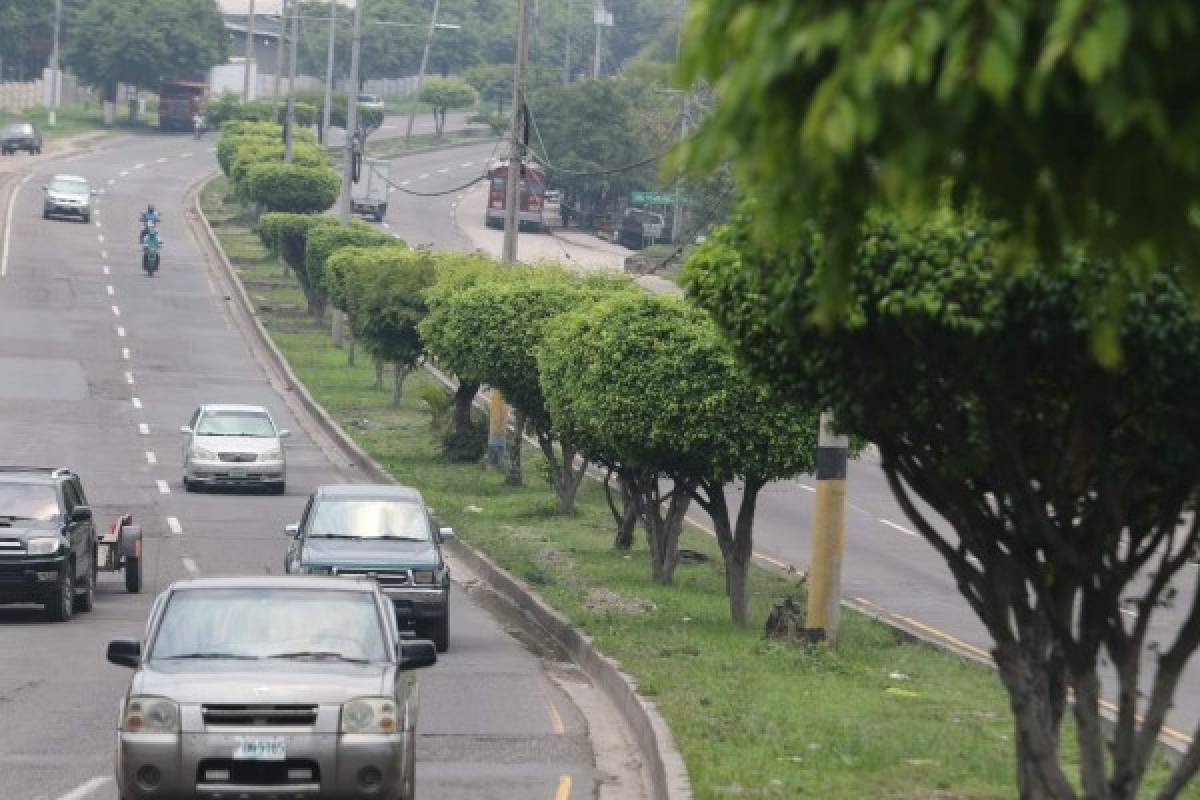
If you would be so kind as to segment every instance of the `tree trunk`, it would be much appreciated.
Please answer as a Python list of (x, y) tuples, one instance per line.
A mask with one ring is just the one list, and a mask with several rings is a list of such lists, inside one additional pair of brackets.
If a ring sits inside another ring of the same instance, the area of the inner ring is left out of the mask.
[(610, 469), (606, 475), (604, 485), (606, 499), (616, 525), (616, 531), (613, 545), (615, 549), (627, 551), (633, 547), (634, 534), (639, 516), (638, 508), (634, 496), (630, 491), (626, 482), (618, 474), (618, 481), (622, 502), (619, 510), (613, 499), (611, 481), (614, 470)]
[(392, 364), (393, 378), (391, 396), (391, 401), (393, 406), (399, 406), (401, 401), (402, 391), (403, 384), (409, 372), (409, 367), (401, 364)]
[(525, 427), (526, 417), (525, 413), (514, 410), (514, 428), (509, 434), (507, 448), (509, 459), (509, 465), (505, 483), (510, 486), (519, 486), (523, 485), (521, 454), (522, 446), (522, 436)]
[(1060, 733), (1066, 698), (1065, 669), (1052, 637), (1042, 620), (1030, 620), (1031, 624), (1021, 631), (1022, 640), (998, 644), (993, 651), (999, 674), (1009, 692), (1011, 708), (1014, 714), (1018, 788), (1020, 800), (1074, 800), (1076, 794), (1062, 768), (1060, 757)]
[(678, 561), (678, 544), (684, 518), (691, 501), (691, 485), (683, 484), (675, 486), (671, 492), (663, 497), (658, 475), (639, 476), (631, 482), (631, 489), (637, 496), (637, 503), (641, 518), (646, 529), (651, 558), (652, 577), (655, 582), (662, 584), (671, 584)]
[(345, 345), (346, 345), (347, 365), (353, 367), (356, 363), (356, 340), (352, 333), (348, 328), (344, 335)]
[(558, 511), (562, 514), (575, 514), (575, 501), (579, 485), (586, 474), (588, 464), (587, 460), (582, 460), (579, 466), (575, 467), (576, 455), (574, 447), (566, 440), (560, 441), (561, 460), (555, 450), (553, 438), (546, 431), (537, 431), (537, 439), (544, 456), (558, 503)]
[(463, 433), (470, 429), (471, 422), (471, 412), (475, 398), (479, 389), (479, 383), (468, 381), (460, 381), (454, 396), (453, 428), (456, 433)]
[(381, 358), (375, 357), (374, 361), (375, 379), (373, 386), (374, 389), (378, 390), (383, 388), (383, 381), (384, 363)]

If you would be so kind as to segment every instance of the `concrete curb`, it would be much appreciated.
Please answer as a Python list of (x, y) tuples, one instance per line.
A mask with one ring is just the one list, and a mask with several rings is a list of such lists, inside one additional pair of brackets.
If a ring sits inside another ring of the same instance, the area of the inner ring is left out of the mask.
[[(636, 683), (621, 670), (617, 662), (599, 652), (589, 636), (573, 627), (568, 619), (545, 603), (534, 591), (474, 548), (455, 538), (448, 540), (448, 549), (541, 627), (561, 646), (615, 707), (634, 736), (647, 768), (651, 793), (655, 800), (690, 800), (692, 793), (685, 765), (667, 725), (653, 705), (638, 694)], [(255, 339), (256, 351), (262, 354), (285, 384), (285, 388), (338, 448), (351, 467), (369, 478), (384, 483), (394, 483), (392, 476), (349, 437), (299, 380), (255, 313), (253, 303), (218, 240), (198, 201), (199, 191), (218, 174), (213, 173), (189, 187), (186, 197), (187, 210), (199, 220), (210, 248), (219, 255), (217, 265), (232, 292), (233, 312), (247, 323), (247, 329)]]

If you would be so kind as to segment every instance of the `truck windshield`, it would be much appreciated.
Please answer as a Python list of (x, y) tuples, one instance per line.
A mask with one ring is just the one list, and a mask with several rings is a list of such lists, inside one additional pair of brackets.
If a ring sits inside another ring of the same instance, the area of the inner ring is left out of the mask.
[(308, 529), (308, 537), (321, 537), (385, 539), (390, 538), (408, 540), (429, 541), (431, 536), (424, 509), (419, 503), (392, 499), (356, 499), (326, 499), (316, 503)]
[(59, 507), (55, 490), (52, 486), (43, 484), (20, 484), (0, 483), (0, 519), (20, 519), (47, 522), (55, 521), (59, 515)]
[(170, 597), (155, 638), (151, 658), (155, 660), (181, 659), (258, 659), (303, 657), (375, 662), (388, 660), (383, 625), (373, 594), (367, 592), (322, 589), (237, 588), (178, 589)]

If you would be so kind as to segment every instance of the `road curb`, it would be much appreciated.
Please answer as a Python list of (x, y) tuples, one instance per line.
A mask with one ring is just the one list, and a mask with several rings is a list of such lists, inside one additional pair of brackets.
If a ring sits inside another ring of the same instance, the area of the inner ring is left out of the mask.
[[(618, 663), (597, 650), (591, 638), (573, 626), (567, 618), (549, 606), (537, 593), (477, 550), (455, 538), (447, 540), (448, 549), (550, 635), (612, 703), (633, 734), (648, 773), (651, 795), (656, 800), (691, 800), (692, 791), (683, 760), (667, 725), (652, 703), (639, 696), (635, 681), (622, 671)], [(211, 250), (218, 255), (217, 266), (231, 291), (231, 311), (243, 321), (245, 329), (255, 340), (253, 349), (284, 383), (284, 389), (298, 401), (311, 420), (339, 450), (349, 466), (369, 478), (384, 483), (396, 483), (393, 477), (355, 442), (314, 398), (296, 376), (255, 312), (253, 303), (219, 242), (199, 202), (199, 192), (220, 173), (211, 173), (188, 188), (185, 198), (187, 211), (195, 216)]]

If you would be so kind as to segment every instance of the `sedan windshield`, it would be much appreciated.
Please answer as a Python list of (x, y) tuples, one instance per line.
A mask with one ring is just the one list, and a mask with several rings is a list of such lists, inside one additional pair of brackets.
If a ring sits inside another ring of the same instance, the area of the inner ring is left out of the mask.
[(226, 659), (311, 658), (375, 662), (387, 660), (382, 620), (373, 596), (367, 592), (314, 589), (180, 589), (171, 595), (153, 644), (152, 659)]
[(59, 509), (55, 489), (49, 485), (37, 484), (31, 485), (0, 483), (0, 519), (13, 520), (31, 520), (47, 522), (55, 521), (58, 517)]
[(197, 435), (267, 437), (276, 437), (276, 431), (269, 417), (263, 412), (239, 412), (209, 412), (203, 416), (196, 431)]
[(308, 531), (310, 537), (366, 538), (373, 539), (389, 538), (420, 541), (428, 541), (431, 537), (426, 515), (420, 503), (390, 499), (327, 499), (319, 502), (314, 508)]
[(72, 195), (86, 194), (90, 191), (89, 186), (86, 182), (70, 180), (54, 180), (50, 185), (50, 191), (57, 193)]

